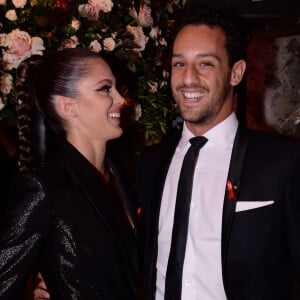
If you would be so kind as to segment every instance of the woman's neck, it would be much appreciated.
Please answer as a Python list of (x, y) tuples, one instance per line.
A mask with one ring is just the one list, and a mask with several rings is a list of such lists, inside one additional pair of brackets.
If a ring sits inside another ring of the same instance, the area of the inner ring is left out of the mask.
[(85, 140), (77, 138), (73, 138), (72, 136), (67, 136), (67, 138), (68, 142), (72, 144), (93, 166), (102, 174), (104, 175), (105, 173), (105, 162), (106, 144), (105, 142), (97, 141)]

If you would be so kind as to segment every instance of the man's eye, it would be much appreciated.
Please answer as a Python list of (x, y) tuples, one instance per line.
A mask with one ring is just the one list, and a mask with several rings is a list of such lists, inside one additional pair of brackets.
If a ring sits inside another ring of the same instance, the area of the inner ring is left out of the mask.
[(174, 62), (172, 65), (172, 67), (180, 67), (184, 66), (184, 63), (180, 62)]
[(199, 64), (201, 68), (202, 66), (204, 68), (213, 66), (213, 64), (209, 62), (202, 62)]

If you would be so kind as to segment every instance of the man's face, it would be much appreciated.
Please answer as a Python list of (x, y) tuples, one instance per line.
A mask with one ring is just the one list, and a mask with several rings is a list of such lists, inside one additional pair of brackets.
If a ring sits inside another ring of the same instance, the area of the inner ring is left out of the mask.
[(231, 70), (228, 64), (228, 59), (225, 47), (225, 36), (222, 30), (216, 26), (212, 28), (205, 25), (188, 25), (179, 32), (174, 42), (172, 60), (172, 66), (171, 85), (174, 98), (179, 107), (181, 115), (186, 122), (189, 129), (196, 135), (195, 128), (203, 127), (207, 130), (224, 120), (233, 111), (233, 87), (231, 84)]

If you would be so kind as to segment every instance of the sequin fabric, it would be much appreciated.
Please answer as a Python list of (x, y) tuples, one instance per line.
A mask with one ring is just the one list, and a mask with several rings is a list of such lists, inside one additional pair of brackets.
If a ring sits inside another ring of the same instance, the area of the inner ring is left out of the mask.
[[(128, 299), (132, 300), (137, 299), (137, 257), (136, 230), (128, 220), (124, 207), (116, 193), (112, 193), (103, 183), (96, 169), (75, 149), (67, 143), (62, 145), (63, 150), (53, 162), (35, 174), (28, 174), (23, 176), (16, 182), (14, 190), (11, 194), (9, 204), (0, 228), (0, 299), (12, 299), (23, 286), (24, 280), (34, 264), (39, 266), (45, 280), (52, 299)], [(131, 194), (122, 181), (117, 183), (123, 196), (133, 201)]]

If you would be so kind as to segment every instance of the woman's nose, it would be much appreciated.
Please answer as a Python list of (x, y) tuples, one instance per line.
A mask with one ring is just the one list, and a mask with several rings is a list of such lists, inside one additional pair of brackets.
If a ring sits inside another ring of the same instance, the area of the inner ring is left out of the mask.
[(125, 100), (123, 96), (116, 90), (115, 91), (113, 94), (113, 100), (114, 104), (121, 106), (122, 105), (125, 103)]

